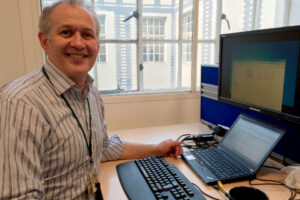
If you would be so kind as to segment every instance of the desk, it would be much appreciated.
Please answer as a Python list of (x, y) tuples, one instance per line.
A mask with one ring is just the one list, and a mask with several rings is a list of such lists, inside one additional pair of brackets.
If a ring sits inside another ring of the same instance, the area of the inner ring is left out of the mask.
[[(190, 124), (184, 124), (155, 127), (134, 129), (116, 131), (112, 134), (118, 134), (123, 139), (127, 141), (133, 142), (153, 144), (159, 143), (161, 141), (167, 139), (172, 139), (176, 140), (181, 134), (190, 134), (211, 133), (207, 126), (201, 123), (194, 123)], [(125, 194), (119, 181), (116, 169), (116, 165), (127, 161), (129, 160), (121, 160), (117, 161), (105, 162), (101, 164), (100, 173), (100, 178), (102, 190), (105, 200), (120, 200), (127, 199), (126, 194)], [(196, 184), (205, 192), (219, 199), (227, 199), (224, 194), (205, 184), (189, 167), (182, 159), (165, 158), (167, 162), (175, 165), (191, 182)], [(262, 186), (252, 186), (264, 191), (268, 195), (270, 200), (287, 200), (290, 195), (290, 191), (282, 186), (271, 186), (266, 185)], [(257, 175), (258, 178), (278, 180), (283, 181), (285, 176), (280, 171), (273, 169), (263, 167), (259, 171)], [(238, 186), (249, 186), (248, 180), (228, 184), (224, 184), (224, 188), (228, 191), (232, 188)], [(296, 199), (300, 199), (300, 195), (297, 195)], [(206, 195), (205, 198), (210, 199)]]

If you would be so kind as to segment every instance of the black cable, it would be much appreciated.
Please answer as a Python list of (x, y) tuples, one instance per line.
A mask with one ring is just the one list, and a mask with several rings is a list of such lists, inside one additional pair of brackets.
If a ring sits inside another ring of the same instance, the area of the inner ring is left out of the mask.
[(187, 148), (194, 149), (204, 149), (209, 147), (209, 146), (207, 142), (199, 143), (201, 142), (195, 142), (195, 144), (187, 144), (184, 142), (185, 140), (180, 141), (182, 142), (182, 146)]
[(208, 128), (212, 130), (214, 130), (214, 127), (212, 125), (208, 124), (207, 123)]
[(278, 170), (282, 170), (280, 168), (276, 167), (263, 165), (262, 167), (274, 169)]
[(177, 138), (177, 142), (178, 141), (183, 137), (185, 137), (185, 138), (189, 136), (191, 136), (191, 134), (184, 134), (182, 135)]
[(184, 134), (180, 136), (177, 139), (177, 141), (181, 141), (182, 143), (182, 147), (188, 148), (191, 149), (201, 149), (208, 148), (210, 146), (214, 146), (219, 143), (214, 139), (209, 143), (206, 141), (192, 140), (196, 143), (194, 144), (188, 144), (184, 142), (189, 140), (188, 139), (192, 136), (194, 135), (190, 134)]
[(201, 191), (200, 187), (193, 183), (192, 183), (201, 193), (210, 198), (216, 200), (221, 200), (219, 199), (214, 197), (206, 193), (202, 190)]
[(291, 194), (290, 198), (288, 199), (290, 200), (294, 200), (297, 194), (300, 194), (297, 190), (292, 188), (281, 182), (280, 181), (272, 180), (265, 179), (255, 178), (256, 180), (268, 182), (273, 182), (271, 183), (253, 183), (251, 182), (255, 179), (249, 180), (249, 184), (252, 185), (280, 185), (285, 187), (290, 190)]

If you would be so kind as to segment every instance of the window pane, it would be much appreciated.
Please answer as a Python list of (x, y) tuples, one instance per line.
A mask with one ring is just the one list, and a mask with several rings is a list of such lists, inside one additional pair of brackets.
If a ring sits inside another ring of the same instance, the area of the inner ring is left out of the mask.
[[(300, 12), (299, 14), (300, 6), (300, 1), (296, 0), (292, 0), (294, 1), (290, 1), (290, 8), (289, 23), (288, 21), (289, 26), (300, 25)], [(280, 1), (285, 1), (283, 0), (282, 0)], [(282, 5), (284, 3), (280, 4)], [(282, 6), (280, 6), (282, 7), (284, 6)]]
[(182, 27), (183, 25), (182, 31), (182, 35), (183, 39), (187, 40), (191, 40), (192, 38), (193, 22), (193, 13), (192, 11), (188, 11), (188, 12), (183, 13), (183, 22)]
[[(160, 47), (161, 50), (166, 49), (158, 55), (156, 54), (149, 57), (155, 61), (158, 59), (160, 61), (165, 59), (165, 62), (156, 62), (155, 64), (148, 62), (143, 63), (144, 68), (143, 73), (144, 71), (143, 81), (144, 79), (144, 90), (154, 90), (177, 89), (183, 89), (185, 88), (190, 89), (191, 85), (191, 62), (182, 63), (179, 68), (178, 61), (178, 45), (173, 43), (162, 43)], [(148, 43), (148, 45), (153, 45), (153, 43)]]
[(193, 13), (192, 11), (188, 11), (188, 12), (183, 13), (183, 25), (182, 23), (183, 29), (182, 36), (184, 40), (188, 40), (191, 42), (186, 43), (185, 41), (182, 45), (182, 58), (183, 64), (187, 62), (190, 62), (191, 65), (192, 59), (192, 47), (193, 23)]
[(215, 44), (209, 43), (198, 43), (198, 47), (197, 62), (198, 63), (197, 68), (197, 88), (200, 88), (201, 66), (203, 64), (215, 64), (214, 62), (216, 54), (215, 56), (214, 52)]
[(263, 0), (261, 2), (260, 8), (260, 12), (259, 27), (261, 29), (278, 27), (283, 25), (283, 21), (284, 15), (283, 17), (284, 10), (284, 6), (282, 6), (281, 7), (280, 2), (282, 3), (284, 0), (277, 1)]
[(216, 29), (216, 21), (217, 5), (217, 1), (215, 0), (199, 0), (199, 13), (198, 18), (199, 16), (198, 23), (198, 39), (215, 39)]
[[(165, 28), (166, 27), (161, 25), (160, 21), (165, 21), (166, 19), (165, 17), (161, 17), (150, 16), (146, 17), (143, 17), (143, 35), (143, 39), (165, 39), (165, 32), (164, 30)], [(155, 23), (152, 22), (154, 21)]]
[(98, 56), (96, 61), (99, 62), (106, 62), (106, 55), (107, 57), (106, 52), (106, 44), (100, 44), (100, 47)]
[[(144, 43), (143, 46), (143, 54), (144, 62), (153, 62), (151, 61), (158, 62), (164, 62), (164, 59), (163, 61), (162, 57), (164, 53), (164, 51), (165, 45), (162, 43)], [(155, 57), (155, 60), (153, 60), (153, 57)], [(161, 59), (156, 59), (156, 58), (160, 58)]]
[(98, 17), (100, 25), (100, 38), (103, 39), (105, 38), (105, 31), (106, 33), (105, 28), (106, 24), (105, 23), (105, 15), (98, 15)]
[(93, 76), (97, 75), (98, 85), (97, 85), (99, 90), (117, 90), (118, 88), (124, 91), (131, 91), (137, 89), (137, 69), (135, 56), (136, 54), (136, 44), (116, 44), (106, 43), (105, 45), (109, 54), (107, 59), (105, 63), (96, 62), (94, 73), (97, 73)]
[(221, 20), (221, 33), (225, 33), (236, 32), (252, 30), (253, 21), (254, 9), (254, 0), (242, 0), (238, 1), (234, 0), (223, 0), (222, 11), (226, 16), (226, 17), (229, 21), (230, 25), (230, 29), (229, 31), (228, 26), (225, 20)]
[(55, 2), (59, 0), (42, 0), (41, 3), (42, 3), (42, 7), (50, 6), (51, 5)]
[[(191, 88), (191, 72), (192, 62), (191, 51), (190, 47), (192, 47), (192, 43), (184, 43), (183, 45), (183, 57), (182, 61), (181, 70), (179, 68), (179, 78), (181, 73), (181, 81), (179, 81), (181, 85), (182, 88)], [(186, 50), (184, 50), (185, 47)]]
[(166, 0), (160, 1), (148, 0), (144, 0), (143, 3), (143, 10), (142, 8), (143, 16), (143, 26), (147, 26), (148, 28), (148, 33), (145, 31), (142, 33), (147, 35), (147, 38), (144, 34), (142, 38), (152, 39), (156, 38), (171, 39), (175, 39), (179, 37), (177, 37), (178, 15), (178, 1), (180, 0)]
[[(149, 90), (164, 89), (176, 88), (177, 84), (177, 62), (173, 62), (177, 56), (177, 44), (162, 44), (162, 45), (166, 50), (168, 55), (166, 59), (166, 62), (158, 62), (154, 64), (152, 63), (146, 62), (143, 64), (144, 68), (143, 72), (144, 74), (143, 78), (144, 82), (144, 86), (145, 90)], [(153, 61), (153, 57), (154, 56), (150, 55), (150, 60), (148, 61)], [(148, 43), (149, 47), (155, 45), (152, 43)]]
[(136, 29), (137, 27), (137, 21), (135, 17), (133, 17), (124, 23), (123, 20), (125, 19), (133, 13), (133, 11), (136, 11), (136, 5), (135, 1), (121, 1), (121, 4), (119, 1), (113, 0), (105, 0), (103, 1), (95, 1), (95, 9), (97, 14), (105, 16), (106, 32), (105, 38), (107, 39), (126, 40), (132, 40), (137, 39)]
[(192, 62), (192, 43), (184, 43), (182, 46), (182, 58), (183, 62)]

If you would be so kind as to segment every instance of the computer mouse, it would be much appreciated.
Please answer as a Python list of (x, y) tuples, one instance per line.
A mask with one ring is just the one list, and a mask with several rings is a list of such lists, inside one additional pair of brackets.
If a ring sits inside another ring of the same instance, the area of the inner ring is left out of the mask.
[(230, 190), (229, 193), (231, 197), (231, 200), (267, 200), (269, 199), (267, 195), (262, 191), (258, 189), (251, 187), (239, 186), (241, 187), (235, 187)]

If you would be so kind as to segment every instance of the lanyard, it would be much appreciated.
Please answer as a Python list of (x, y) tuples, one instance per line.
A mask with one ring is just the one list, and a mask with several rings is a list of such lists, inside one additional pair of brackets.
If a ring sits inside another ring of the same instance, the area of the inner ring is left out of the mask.
[[(88, 98), (87, 99), (89, 114), (89, 127), (90, 131), (89, 140), (90, 141), (89, 144), (86, 135), (82, 126), (77, 116), (72, 108), (70, 104), (67, 100), (63, 94), (60, 94), (61, 97), (65, 102), (67, 106), (70, 110), (72, 112), (72, 116), (74, 117), (77, 122), (77, 123), (83, 134), (89, 154), (91, 164), (93, 163), (92, 154), (92, 137), (91, 121), (92, 121), (90, 108), (90, 104)], [(52, 86), (54, 86), (53, 85), (43, 65), (42, 70), (42, 71), (46, 78), (48, 79)]]

